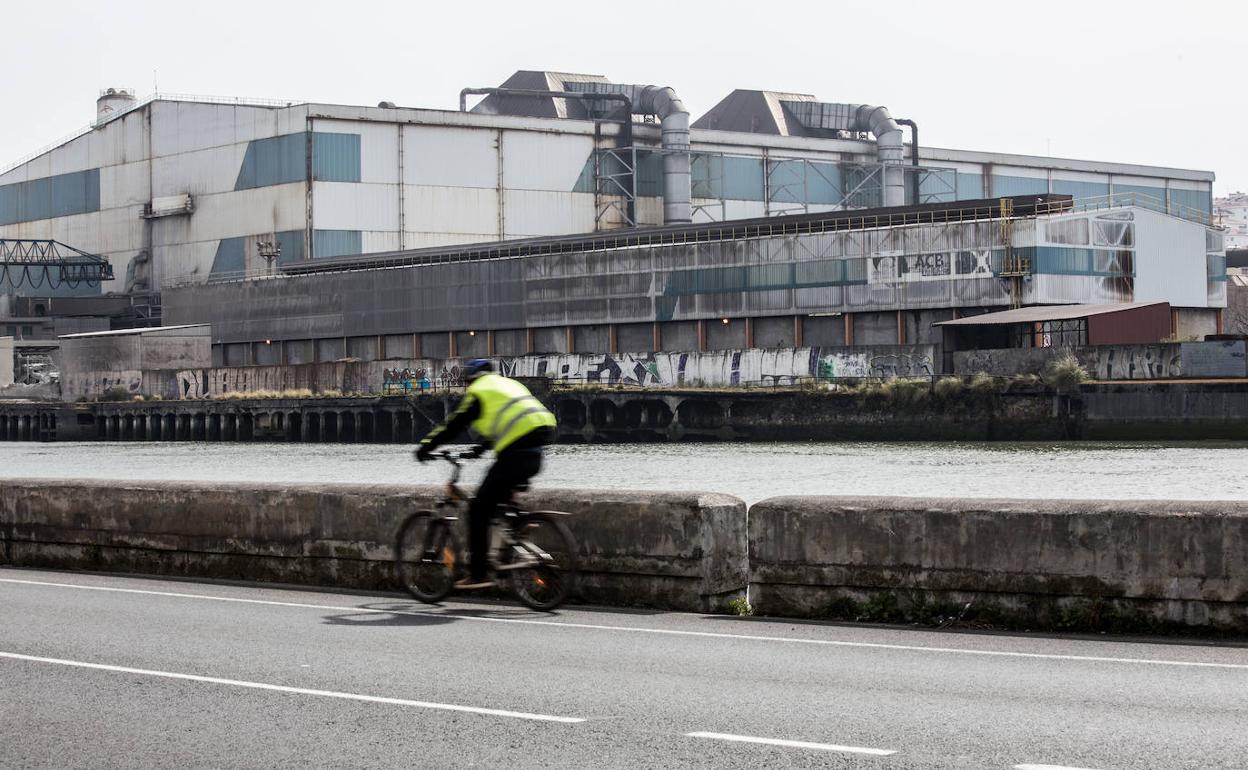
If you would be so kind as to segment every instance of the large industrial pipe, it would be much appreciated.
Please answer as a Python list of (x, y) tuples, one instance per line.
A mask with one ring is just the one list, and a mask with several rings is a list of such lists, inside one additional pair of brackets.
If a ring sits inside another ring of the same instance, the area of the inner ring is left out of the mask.
[(919, 134), (917, 123), (910, 119), (895, 119), (899, 125), (908, 126), (911, 130), (912, 145), (911, 162), (913, 169), (911, 182), (912, 194), (912, 204), (917, 205), (921, 204), (920, 195), (920, 174), (918, 168), (920, 164), (919, 143)]
[(903, 133), (897, 121), (892, 118), (887, 108), (880, 106), (856, 105), (854, 131), (869, 131), (876, 139), (878, 160), (882, 164), (883, 182), (883, 205), (888, 207), (905, 205), (905, 173), (901, 166), (904, 162)]
[(689, 130), (690, 120), (688, 111), (672, 88), (649, 85), (633, 85), (592, 82), (569, 82), (564, 86), (581, 92), (604, 94), (610, 93), (627, 95), (631, 101), (631, 112), (641, 114), (654, 114), (660, 118), (664, 182), (664, 224), (682, 224), (691, 222), (691, 187)]
[(690, 115), (682, 102), (671, 87), (645, 86), (641, 96), (641, 111), (654, 113), (661, 118), (661, 142), (663, 150), (664, 197), (664, 224), (691, 223), (691, 168), (690, 145)]

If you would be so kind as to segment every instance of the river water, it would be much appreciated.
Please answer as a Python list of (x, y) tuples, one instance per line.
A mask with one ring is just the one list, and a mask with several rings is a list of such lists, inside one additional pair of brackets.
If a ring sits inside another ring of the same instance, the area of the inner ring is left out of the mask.
[[(1051, 498), (1248, 500), (1248, 444), (1061, 443), (766, 443), (563, 445), (551, 447), (543, 474), (535, 481), (540, 486), (712, 491), (733, 494), (751, 503), (776, 495), (874, 495)], [(419, 465), (412, 460), (410, 448), (398, 445), (239, 443), (0, 443), (0, 479), (21, 477), (369, 483), (436, 483), (445, 479), (445, 464)], [(464, 478), (476, 482), (488, 463), (475, 462)]]

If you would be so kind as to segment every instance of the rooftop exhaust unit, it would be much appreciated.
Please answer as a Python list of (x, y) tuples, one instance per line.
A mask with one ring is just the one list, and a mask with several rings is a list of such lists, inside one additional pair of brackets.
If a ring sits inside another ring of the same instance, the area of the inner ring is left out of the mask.
[(567, 82), (564, 87), (571, 91), (596, 94), (618, 94), (627, 97), (631, 103), (631, 114), (654, 114), (660, 118), (663, 173), (664, 224), (682, 224), (691, 222), (690, 125), (690, 116), (682, 101), (672, 88), (650, 85), (632, 85), (595, 82)]
[[(807, 101), (784, 100), (780, 103), (806, 128), (834, 131), (869, 132), (874, 136), (877, 146), (877, 158), (883, 167), (883, 206), (905, 206), (905, 182), (903, 132), (900, 123), (894, 119), (885, 107), (859, 104), (842, 104)], [(917, 162), (917, 145), (914, 155)]]

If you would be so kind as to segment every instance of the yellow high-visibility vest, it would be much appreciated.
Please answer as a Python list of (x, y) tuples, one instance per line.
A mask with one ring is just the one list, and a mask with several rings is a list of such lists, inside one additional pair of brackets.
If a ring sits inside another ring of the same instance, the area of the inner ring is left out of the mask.
[(539, 428), (545, 427), (554, 428), (557, 422), (554, 416), (522, 383), (493, 373), (479, 376), (468, 385), (467, 394), (478, 400), (481, 409), (480, 414), (471, 426), (478, 434), (491, 441), (495, 451), (500, 452), (520, 438)]

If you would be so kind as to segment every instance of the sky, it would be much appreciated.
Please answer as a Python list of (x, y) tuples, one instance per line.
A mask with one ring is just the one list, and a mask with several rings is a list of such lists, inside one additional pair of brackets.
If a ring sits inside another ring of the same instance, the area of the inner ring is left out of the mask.
[(215, 0), (211, 2), (4, 2), (0, 17), (6, 36), (0, 54), (0, 168), (90, 123), (99, 91), (110, 86), (183, 94), (277, 98), (368, 105), (387, 99), (401, 106), (456, 109), (461, 87), (498, 85), (517, 68), (592, 73), (620, 82), (671, 85), (697, 118), (736, 87), (812, 93), (822, 101), (880, 104), (919, 123), (923, 145), (1209, 170), (1216, 172), (1215, 195), (1248, 189), (1248, 157), (1242, 140), (1248, 109), (1236, 72), (1248, 73), (1240, 53), (1248, 26), (1248, 2), (1088, 0), (1027, 3), (894, 0), (888, 3), (790, 2), (563, 2), (347, 2)]

